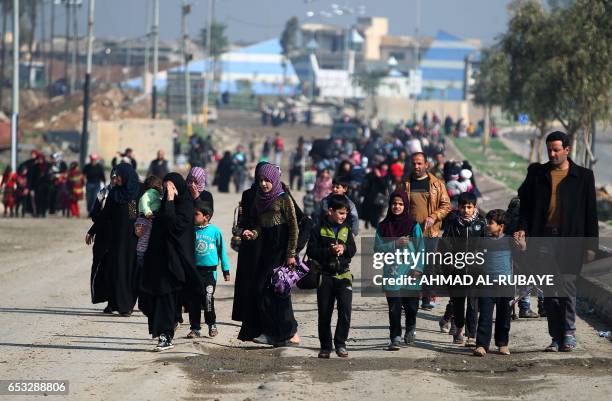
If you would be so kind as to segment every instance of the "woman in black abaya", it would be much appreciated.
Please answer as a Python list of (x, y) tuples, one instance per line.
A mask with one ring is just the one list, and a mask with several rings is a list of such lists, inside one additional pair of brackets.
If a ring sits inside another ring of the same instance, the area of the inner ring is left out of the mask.
[(96, 303), (108, 301), (108, 305), (104, 310), (105, 314), (117, 311), (123, 316), (130, 316), (137, 298), (136, 237), (134, 231), (134, 223), (138, 214), (137, 202), (140, 192), (140, 186), (137, 174), (131, 165), (126, 163), (121, 163), (113, 170), (112, 179), (114, 184), (109, 192), (102, 209), (92, 217), (94, 224), (86, 236), (86, 243), (94, 242), (94, 263), (92, 267), (91, 287), (92, 291), (92, 302)]
[(164, 195), (159, 213), (152, 228), (149, 245), (145, 254), (141, 281), (140, 308), (148, 318), (149, 333), (154, 337), (160, 337), (155, 351), (161, 351), (173, 348), (172, 340), (175, 333), (175, 327), (180, 317), (180, 304), (179, 295), (182, 289), (202, 293), (202, 286), (195, 270), (194, 217), (193, 199), (182, 176), (177, 173), (170, 173), (164, 177)]

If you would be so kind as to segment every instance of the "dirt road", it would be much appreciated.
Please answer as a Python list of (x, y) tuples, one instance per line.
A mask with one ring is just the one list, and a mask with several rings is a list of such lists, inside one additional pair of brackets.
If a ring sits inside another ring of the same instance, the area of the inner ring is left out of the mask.
[[(410, 399), (532, 399), (605, 400), (612, 390), (612, 343), (597, 336), (593, 326), (581, 319), (577, 321), (579, 346), (575, 353), (546, 354), (541, 351), (549, 342), (545, 319), (514, 321), (511, 332), (511, 356), (505, 357), (492, 353), (483, 358), (471, 357), (470, 350), (452, 345), (450, 336), (439, 332), (437, 322), (447, 300), (430, 312), (419, 311), (416, 345), (394, 352), (383, 351), (388, 339), (387, 307), (384, 298), (362, 298), (355, 287), (352, 324), (349, 343), (350, 359), (317, 360), (316, 295), (312, 292), (295, 292), (293, 301), (302, 341), (299, 347), (274, 349), (236, 341), (239, 326), (229, 319), (232, 305), (233, 283), (219, 282), (216, 303), (220, 335), (213, 339), (186, 340), (188, 325), (179, 327), (175, 349), (162, 354), (151, 352), (156, 343), (148, 337), (145, 317), (139, 311), (129, 318), (101, 314), (104, 305), (91, 305), (89, 295), (91, 248), (84, 245), (84, 235), (90, 224), (86, 219), (70, 220), (52, 217), (48, 219), (0, 219), (0, 379), (50, 379), (70, 381), (70, 394), (61, 399), (78, 400), (207, 400), (366, 399), (387, 400)], [(232, 213), (239, 195), (214, 193), (217, 207), (213, 221), (229, 241)], [(352, 266), (358, 279), (360, 259), (356, 257)], [(236, 254), (229, 250), (230, 262), (235, 268)], [(23, 398), (0, 395), (0, 399), (29, 399)], [(365, 230), (363, 235), (373, 235), (372, 231)]]

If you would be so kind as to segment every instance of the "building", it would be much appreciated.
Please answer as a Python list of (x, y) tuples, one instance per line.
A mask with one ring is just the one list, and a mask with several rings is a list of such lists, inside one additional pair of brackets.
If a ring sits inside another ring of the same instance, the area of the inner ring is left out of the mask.
[(468, 99), (469, 89), (471, 81), (471, 72), (477, 65), (480, 59), (479, 42), (472, 40), (467, 40), (440, 30), (424, 55), (420, 65), (422, 71), (423, 83), (422, 93), (418, 99), (429, 100), (446, 100), (459, 101)]

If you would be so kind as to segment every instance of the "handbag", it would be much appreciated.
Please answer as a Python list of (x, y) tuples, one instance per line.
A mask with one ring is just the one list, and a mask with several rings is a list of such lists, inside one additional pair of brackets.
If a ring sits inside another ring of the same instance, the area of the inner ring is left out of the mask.
[(319, 263), (312, 259), (309, 259), (304, 262), (309, 268), (309, 270), (307, 274), (299, 280), (296, 284), (299, 289), (308, 290), (317, 289), (320, 283), (321, 267)]
[(241, 231), (242, 231), (238, 225), (238, 218), (240, 204), (235, 208), (234, 213), (234, 217), (232, 227), (232, 235), (230, 243), (231, 248), (235, 251), (239, 252), (241, 241)]
[(281, 297), (285, 297), (289, 296), (292, 287), (294, 287), (299, 280), (305, 276), (306, 276), (309, 271), (309, 267), (298, 259), (295, 267), (289, 266), (281, 266), (274, 268), (271, 278), (271, 284), (275, 294)]

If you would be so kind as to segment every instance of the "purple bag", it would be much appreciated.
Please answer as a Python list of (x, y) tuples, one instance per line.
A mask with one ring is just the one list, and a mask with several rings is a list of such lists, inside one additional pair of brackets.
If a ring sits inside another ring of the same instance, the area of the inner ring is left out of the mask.
[(295, 286), (297, 282), (309, 272), (309, 269), (307, 265), (298, 259), (296, 267), (282, 266), (276, 267), (273, 271), (271, 279), (271, 284), (277, 296), (286, 297), (289, 295), (291, 288)]

